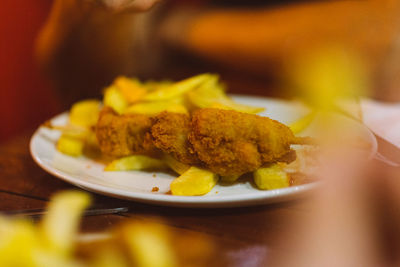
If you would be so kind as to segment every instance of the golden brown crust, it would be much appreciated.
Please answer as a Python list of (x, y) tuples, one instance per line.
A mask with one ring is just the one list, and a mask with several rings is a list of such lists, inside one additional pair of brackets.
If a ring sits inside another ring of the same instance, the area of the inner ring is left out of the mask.
[(152, 125), (153, 125), (152, 118), (146, 115), (138, 114), (117, 115), (111, 107), (104, 107), (100, 114), (98, 122), (96, 126), (96, 134), (102, 153), (114, 157), (121, 157), (136, 154), (152, 155), (152, 156), (156, 155), (157, 151), (152, 142), (149, 132)]
[(200, 109), (193, 114), (189, 139), (198, 158), (204, 163), (207, 168), (216, 173), (223, 175), (229, 175), (240, 174), (252, 171), (268, 163), (275, 162), (286, 155), (291, 151), (290, 146), (291, 141), (294, 137), (292, 133), (288, 127), (274, 120), (264, 117), (242, 113), (236, 111), (215, 109)]
[(103, 153), (114, 156), (119, 157), (135, 154), (154, 154), (158, 149), (169, 154), (182, 163), (207, 168), (213, 172), (224, 176), (231, 175), (238, 175), (253, 171), (274, 162), (290, 162), (294, 160), (296, 155), (294, 151), (290, 149), (290, 145), (294, 142), (295, 138), (288, 127), (274, 120), (264, 117), (242, 113), (236, 111), (215, 109), (201, 109), (194, 112), (192, 116), (176, 113), (164, 112), (153, 118), (145, 115), (136, 114), (128, 115), (117, 115), (111, 108), (104, 108), (100, 115), (96, 130), (99, 143)]
[(154, 124), (151, 129), (151, 133), (153, 140), (155, 146), (160, 149), (164, 152), (172, 155), (176, 159), (181, 162), (185, 164), (191, 165), (195, 165), (199, 163), (193, 152), (190, 144), (188, 140), (188, 136), (190, 132), (190, 119), (189, 115), (177, 113), (166, 112), (162, 112), (154, 118)]

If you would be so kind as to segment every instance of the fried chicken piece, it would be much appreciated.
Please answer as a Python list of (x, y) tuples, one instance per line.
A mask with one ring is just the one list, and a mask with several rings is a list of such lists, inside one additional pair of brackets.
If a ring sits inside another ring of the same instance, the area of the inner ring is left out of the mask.
[(272, 162), (290, 162), (296, 159), (295, 151), (290, 149), (290, 144), (294, 142), (295, 138), (288, 127), (274, 120), (264, 117), (242, 113), (230, 110), (212, 109), (200, 109), (195, 112), (191, 119), (187, 115), (164, 112), (156, 117), (156, 121), (151, 131), (155, 146), (174, 157), (181, 162), (202, 167), (224, 176), (231, 175), (237, 175), (253, 171)]
[(253, 171), (270, 163), (281, 161), (293, 161), (295, 158), (295, 152), (289, 148), (295, 137), (289, 128), (283, 124), (269, 118), (260, 116), (242, 113), (230, 110), (210, 109), (200, 109), (193, 114), (191, 124), (191, 132), (188, 138), (199, 160), (204, 164), (206, 168), (221, 175), (235, 175)]
[(99, 146), (103, 154), (114, 157), (122, 157), (137, 154), (155, 156), (158, 150), (154, 147), (150, 133), (150, 130), (153, 124), (153, 119), (147, 115), (137, 114), (130, 114), (118, 115), (111, 107), (104, 107), (100, 113), (98, 122), (96, 126), (96, 134)]
[(200, 163), (194, 153), (188, 140), (188, 136), (191, 130), (190, 123), (190, 116), (185, 114), (168, 112), (163, 112), (155, 117), (153, 127), (151, 128), (151, 132), (153, 140), (155, 146), (160, 149), (164, 152), (172, 155), (176, 159), (181, 162), (185, 164), (192, 165), (196, 165)]
[(281, 162), (290, 162), (296, 159), (296, 152), (290, 148), (290, 144), (297, 144), (302, 141), (296, 138), (288, 127), (274, 120), (256, 115), (252, 115), (230, 110), (212, 109), (201, 109), (194, 112), (192, 116), (177, 113), (163, 112), (153, 118), (141, 114), (117, 115), (111, 108), (103, 108), (96, 129), (97, 136), (101, 150), (105, 154), (117, 157), (139, 154), (153, 155), (158, 150), (169, 154), (180, 162), (201, 167), (223, 176), (238, 175), (253, 171), (270, 163)]

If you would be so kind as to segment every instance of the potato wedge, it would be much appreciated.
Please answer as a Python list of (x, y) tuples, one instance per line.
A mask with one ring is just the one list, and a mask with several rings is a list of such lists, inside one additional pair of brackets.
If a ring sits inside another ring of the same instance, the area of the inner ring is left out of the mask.
[(264, 111), (266, 109), (262, 107), (251, 106), (238, 103), (231, 99), (227, 97), (228, 98), (221, 99), (216, 102), (215, 102), (209, 107), (216, 108), (230, 110), (234, 110), (240, 112), (252, 114), (256, 114)]
[(69, 135), (63, 134), (59, 139), (56, 146), (57, 150), (62, 153), (68, 155), (75, 157), (78, 157), (82, 155), (85, 142), (83, 139), (72, 137)]
[(143, 99), (143, 100), (148, 101), (157, 101), (168, 100), (176, 97), (180, 95), (182, 95), (190, 90), (197, 88), (198, 86), (207, 80), (210, 79), (210, 74), (201, 74), (175, 83), (168, 87), (158, 89), (152, 92), (147, 94)]
[(187, 96), (191, 104), (198, 108), (216, 108), (234, 110), (241, 112), (247, 113), (254, 114), (264, 111), (264, 108), (245, 105), (236, 102), (230, 98), (225, 94), (225, 90), (224, 86), (218, 83), (218, 76), (214, 76), (197, 88), (191, 91), (187, 92)]
[(70, 108), (69, 120), (70, 124), (74, 125), (75, 126), (86, 127), (90, 127), (96, 124), (97, 122), (100, 110), (100, 101), (96, 100), (89, 99), (87, 100), (80, 101), (72, 105), (71, 110)]
[(215, 174), (209, 171), (195, 167), (191, 167), (180, 176), (175, 179), (170, 185), (171, 191), (173, 195), (190, 196), (204, 195), (211, 191), (216, 184), (218, 180), (218, 176)]
[(139, 155), (135, 155), (126, 157), (114, 160), (109, 164), (105, 167), (105, 171), (123, 171), (136, 170), (157, 169), (162, 169), (167, 168), (167, 165), (162, 161), (158, 159), (152, 158), (147, 156)]
[(172, 102), (165, 101), (162, 101), (158, 102), (148, 102), (135, 104), (130, 106), (126, 109), (124, 113), (133, 113), (151, 115), (155, 115), (160, 113), (164, 111), (166, 111), (178, 113), (188, 114), (188, 112), (186, 108), (181, 104), (176, 104), (175, 102), (171, 101)]
[(172, 170), (181, 175), (187, 171), (190, 167), (190, 166), (180, 162), (175, 159), (171, 156), (167, 154), (165, 154), (164, 159), (165, 162)]
[(112, 108), (117, 112), (121, 114), (128, 106), (128, 102), (123, 95), (118, 89), (116, 86), (111, 86), (107, 88), (106, 88), (104, 92), (103, 104)]
[(148, 91), (144, 85), (140, 83), (137, 79), (128, 78), (124, 76), (120, 76), (115, 79), (115, 80), (113, 84), (119, 89), (119, 91), (129, 104), (130, 103), (134, 103), (139, 101), (145, 96)]
[(282, 188), (287, 187), (289, 187), (289, 178), (288, 174), (284, 171), (280, 165), (281, 164), (273, 164), (268, 167), (262, 168), (259, 169), (254, 172), (254, 181), (258, 188), (262, 190), (269, 190)]

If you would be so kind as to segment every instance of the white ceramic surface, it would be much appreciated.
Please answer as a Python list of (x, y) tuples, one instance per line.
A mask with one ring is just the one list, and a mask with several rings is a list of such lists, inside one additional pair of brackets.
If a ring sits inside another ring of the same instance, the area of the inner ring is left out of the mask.
[[(60, 134), (59, 132), (43, 128), (39, 128), (32, 137), (30, 145), (31, 155), (38, 165), (51, 174), (65, 181), (87, 190), (119, 198), (128, 199), (140, 202), (169, 206), (214, 208), (221, 207), (235, 207), (256, 205), (283, 201), (295, 198), (315, 187), (315, 183), (274, 190), (264, 191), (256, 189), (250, 181), (243, 181), (233, 185), (216, 185), (214, 189), (205, 196), (174, 196), (165, 193), (169, 191), (169, 184), (176, 176), (167, 173), (135, 171), (123, 172), (103, 172), (104, 165), (85, 157), (74, 158), (59, 153), (55, 148), (55, 144)], [(234, 96), (234, 99), (241, 103), (265, 107), (267, 109), (261, 115), (270, 117), (284, 123), (289, 123), (293, 121), (307, 113), (307, 109), (299, 103), (258, 97)], [(66, 123), (68, 118), (68, 113), (62, 113), (51, 120), (56, 125), (62, 125)], [(371, 142), (376, 151), (375, 140), (371, 135)], [(159, 187), (159, 192), (152, 192), (152, 187)]]

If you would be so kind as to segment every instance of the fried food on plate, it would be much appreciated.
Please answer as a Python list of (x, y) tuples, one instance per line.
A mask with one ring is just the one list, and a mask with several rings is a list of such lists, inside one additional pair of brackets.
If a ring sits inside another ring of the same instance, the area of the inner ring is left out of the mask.
[(191, 116), (178, 113), (164, 112), (153, 118), (138, 114), (118, 115), (108, 108), (101, 112), (97, 128), (97, 135), (101, 150), (108, 155), (118, 157), (134, 154), (155, 153), (155, 147), (182, 163), (207, 169), (217, 174), (224, 176), (238, 175), (253, 171), (270, 163), (281, 162), (292, 162), (296, 157), (295, 152), (289, 146), (299, 142), (288, 127), (274, 120), (264, 117), (239, 112), (231, 110), (209, 109), (199, 109)]
[(164, 112), (155, 117), (154, 124), (151, 129), (151, 134), (153, 138), (154, 145), (180, 162), (189, 165), (197, 165), (200, 163), (193, 150), (189, 142), (188, 137), (191, 131), (191, 119), (189, 115), (169, 112)]
[(193, 114), (191, 125), (191, 132), (188, 137), (193, 149), (200, 161), (204, 164), (207, 169), (224, 176), (247, 173), (255, 170), (269, 163), (278, 162), (292, 162), (295, 158), (295, 153), (289, 146), (294, 142), (295, 138), (293, 134), (289, 128), (283, 124), (269, 118), (230, 110), (208, 109), (200, 109)]
[(98, 122), (96, 126), (96, 134), (99, 144), (99, 146), (103, 154), (114, 157), (122, 157), (139, 154), (151, 156), (157, 154), (150, 135), (150, 131), (153, 119), (150, 116), (141, 114), (130, 114), (118, 115), (111, 107), (104, 107), (100, 113)]

